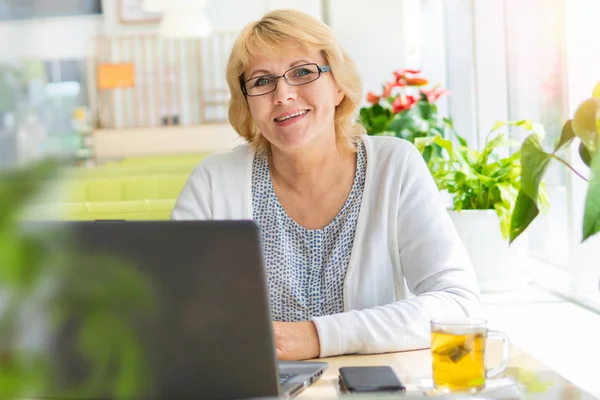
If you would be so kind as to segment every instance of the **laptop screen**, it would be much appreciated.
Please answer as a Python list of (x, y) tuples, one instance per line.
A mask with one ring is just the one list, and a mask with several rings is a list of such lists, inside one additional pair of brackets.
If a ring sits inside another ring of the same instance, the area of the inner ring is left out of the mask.
[(247, 221), (184, 221), (32, 223), (26, 226), (30, 241), (39, 244), (46, 261), (43, 277), (30, 299), (30, 313), (24, 322), (25, 337), (18, 355), (27, 354), (31, 369), (31, 380), (25, 389), (26, 396), (74, 399), (198, 397), (219, 399), (276, 396), (279, 392), (271, 324), (258, 229), (254, 223)]

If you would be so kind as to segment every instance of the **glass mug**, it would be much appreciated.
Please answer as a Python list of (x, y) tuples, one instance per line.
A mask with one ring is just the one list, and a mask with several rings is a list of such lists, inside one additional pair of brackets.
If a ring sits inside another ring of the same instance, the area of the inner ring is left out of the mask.
[[(435, 319), (431, 321), (431, 343), (433, 378), (434, 387), (436, 391), (445, 392), (477, 392), (484, 388), (486, 379), (494, 377), (503, 372), (507, 365), (510, 351), (510, 343), (508, 338), (503, 332), (487, 330), (487, 320), (465, 317), (452, 319)], [(499, 366), (490, 370), (486, 369), (485, 360), (486, 338), (499, 337), (503, 342), (503, 359)]]

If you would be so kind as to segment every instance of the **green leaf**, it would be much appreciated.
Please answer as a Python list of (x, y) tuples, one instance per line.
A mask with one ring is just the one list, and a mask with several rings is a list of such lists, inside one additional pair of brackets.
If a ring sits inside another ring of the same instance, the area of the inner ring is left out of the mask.
[(487, 144), (485, 151), (493, 150), (494, 149), (500, 147), (517, 147), (521, 145), (521, 143), (515, 140), (507, 139), (506, 139), (504, 134), (499, 134), (490, 141)]
[(423, 158), (428, 165), (430, 165), (430, 163), (434, 162), (434, 157), (433, 148), (430, 146), (426, 146), (422, 153)]
[(550, 207), (549, 196), (547, 192), (545, 182), (542, 182), (539, 189), (538, 194), (538, 203), (539, 209), (542, 213), (546, 213), (549, 209)]
[(414, 140), (414, 144), (418, 150), (422, 153), (423, 153), (424, 149), (429, 146), (433, 143), (435, 138), (434, 136), (429, 136), (431, 137), (425, 137), (417, 138)]
[(502, 167), (509, 167), (514, 165), (516, 161), (519, 161), (519, 165), (520, 163), (521, 154), (520, 150), (515, 152), (511, 155), (509, 157), (503, 158), (500, 161)]
[(518, 195), (518, 190), (510, 183), (505, 182), (503, 183), (499, 183), (497, 186), (503, 203), (507, 205), (509, 209), (512, 208), (515, 203), (516, 199)]
[(507, 125), (507, 122), (505, 121), (497, 121), (494, 125), (490, 131), (491, 132), (493, 132), (498, 129), (502, 127)]
[(449, 118), (443, 118), (443, 121), (450, 130), (452, 134), (459, 142), (462, 146), (467, 146), (467, 141), (460, 135), (455, 131), (452, 120)]
[(426, 101), (418, 101), (414, 107), (422, 119), (428, 119), (435, 115), (436, 110), (436, 106), (433, 104)]
[(533, 202), (537, 204), (538, 191), (541, 181), (551, 159), (550, 155), (543, 151), (539, 137), (535, 134), (531, 134), (524, 142), (521, 151), (522, 174), (521, 177), (521, 189)]
[(527, 130), (531, 130), (534, 128), (534, 124), (529, 120), (520, 120), (510, 124), (512, 125), (525, 128)]
[(385, 114), (385, 110), (380, 104), (376, 104), (370, 107), (370, 115), (374, 117), (380, 115)]
[(507, 126), (507, 125), (512, 126), (523, 127), (528, 130), (532, 130), (533, 129), (533, 125), (531, 121), (529, 120), (507, 121), (504, 121), (500, 120), (496, 122), (492, 128), (489, 133), (491, 133), (502, 127)]
[(0, 226), (11, 221), (19, 215), (21, 210), (43, 189), (48, 180), (54, 178), (60, 164), (53, 160), (44, 160), (26, 167), (10, 170), (4, 170), (0, 171)]
[(503, 166), (497, 163), (492, 164), (488, 164), (484, 169), (484, 173), (492, 178), (496, 181), (501, 182), (507, 182), (516, 181), (512, 179), (512, 174), (514, 174), (514, 170), (518, 168), (518, 167), (514, 165)]
[(497, 185), (496, 186), (499, 192), (501, 201), (494, 204), (494, 206), (500, 219), (501, 229), (504, 239), (508, 239), (510, 235), (511, 219), (511, 213), (514, 208), (518, 194), (518, 190), (510, 183), (505, 182)]
[(407, 129), (414, 133), (417, 132), (421, 132), (425, 133), (429, 132), (430, 127), (426, 120), (423, 119), (418, 115), (410, 110), (396, 114), (388, 124), (387, 129), (398, 132), (404, 129)]
[(584, 241), (596, 233), (600, 232), (600, 147), (599, 147), (593, 157), (591, 168), (591, 173), (585, 207), (583, 227), (583, 241)]
[(540, 139), (537, 134), (532, 134), (525, 139), (521, 151), (521, 161), (522, 165), (521, 182), (521, 189), (518, 195), (511, 221), (510, 238), (511, 243), (526, 229), (539, 213), (538, 204), (538, 193), (540, 188), (540, 184), (551, 159), (550, 155), (544, 152), (541, 146)]
[(360, 123), (364, 126), (366, 130), (369, 135), (378, 135), (385, 131), (387, 125), (391, 117), (391, 114), (389, 109), (383, 107), (379, 104), (376, 104), (370, 107), (364, 107), (360, 109)]
[(572, 126), (572, 120), (569, 120), (563, 125), (561, 135), (558, 140), (554, 147), (555, 152), (570, 144), (575, 136)]
[(437, 136), (430, 136), (417, 138), (414, 140), (414, 144), (421, 153), (423, 153), (426, 147), (433, 145), (431, 144), (436, 144), (447, 151), (451, 158), (452, 157), (453, 143), (449, 140), (445, 139), (440, 136), (436, 135)]
[(359, 114), (360, 118), (359, 122), (364, 126), (367, 131), (368, 134), (371, 134), (371, 112), (369, 108), (364, 107), (360, 109)]
[(466, 139), (465, 139), (457, 133), (455, 131), (454, 135), (462, 146), (467, 146), (467, 142)]
[(480, 158), (480, 162), (486, 162), (488, 156), (492, 153), (494, 149), (504, 147), (518, 147), (522, 144), (516, 140), (506, 139), (504, 134), (499, 134), (491, 140), (487, 142), (483, 150)]
[(589, 151), (585, 146), (583, 142), (581, 142), (579, 148), (579, 153), (582, 160), (588, 167), (591, 166), (592, 159), (591, 155)]
[(594, 89), (592, 93), (592, 98), (600, 99), (600, 82), (598, 82)]
[(593, 98), (585, 101), (578, 107), (572, 120), (572, 125), (575, 135), (579, 137), (591, 153), (595, 153), (599, 135), (598, 132), (597, 121), (600, 117), (600, 98)]
[(505, 206), (505, 205), (501, 203), (493, 204), (500, 221), (500, 225), (503, 238), (506, 239), (509, 237), (510, 231), (510, 224), (511, 220), (510, 209)]
[(374, 134), (378, 134), (386, 130), (386, 127), (388, 123), (388, 118), (384, 115), (379, 115), (374, 117), (371, 121), (371, 133)]
[(510, 227), (510, 238), (509, 243), (512, 243), (529, 225), (537, 216), (539, 212), (538, 208), (534, 201), (526, 194), (522, 191), (519, 191), (514, 210), (512, 215)]
[(486, 186), (495, 183), (494, 179), (484, 175), (476, 171), (474, 171), (474, 174), (481, 183)]
[(541, 140), (543, 140), (546, 134), (544, 128), (542, 124), (537, 123), (531, 125), (531, 129), (528, 129), (533, 133), (537, 135), (540, 139)]
[(453, 151), (453, 144), (450, 140), (442, 138), (443, 137), (438, 136), (434, 136), (434, 143), (446, 150), (448, 154), (452, 157)]
[(459, 153), (461, 153), (465, 160), (468, 166), (471, 168), (477, 163), (480, 155), (480, 152), (476, 150), (472, 149), (468, 147), (464, 147), (460, 149), (459, 148)]

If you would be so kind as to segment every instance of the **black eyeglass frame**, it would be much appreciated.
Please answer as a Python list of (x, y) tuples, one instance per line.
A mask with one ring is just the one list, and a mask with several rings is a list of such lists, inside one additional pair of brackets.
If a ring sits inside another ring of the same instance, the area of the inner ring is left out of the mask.
[[(305, 64), (297, 65), (285, 71), (282, 75), (278, 76), (270, 75), (263, 75), (249, 79), (245, 81), (241, 81), (241, 85), (242, 91), (245, 96), (252, 97), (256, 97), (264, 95), (271, 93), (276, 90), (278, 84), (279, 78), (283, 77), (290, 86), (301, 86), (306, 84), (311, 83), (319, 79), (322, 73), (332, 72), (331, 66), (327, 65), (322, 65), (320, 66), (316, 63), (307, 63)], [(285, 76), (288, 72), (304, 66), (310, 66), (308, 65), (316, 66), (319, 74), (316, 78), (310, 81), (298, 84), (294, 84), (289, 81)], [(267, 92), (259, 94), (252, 95), (248, 93), (246, 87), (246, 83), (263, 77), (267, 77), (274, 78), (275, 81), (275, 85), (273, 89)]]

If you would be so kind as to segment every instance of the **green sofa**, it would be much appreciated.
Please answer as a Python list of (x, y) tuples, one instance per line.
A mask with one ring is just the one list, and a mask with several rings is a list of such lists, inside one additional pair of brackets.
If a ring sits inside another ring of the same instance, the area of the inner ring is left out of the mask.
[(34, 206), (26, 214), (25, 219), (42, 220), (168, 220), (171, 212), (175, 204), (176, 199), (159, 199), (157, 200), (139, 200), (117, 201), (95, 202), (75, 202), (53, 203), (42, 204)]
[(189, 174), (180, 174), (176, 175), (157, 175), (104, 178), (80, 179), (66, 182), (66, 201), (71, 202), (112, 202), (138, 200), (176, 199), (188, 178)]
[(54, 200), (46, 200), (31, 207), (26, 214), (27, 219), (105, 220), (115, 219), (134, 220), (164, 220), (168, 219), (178, 196), (193, 169), (207, 154), (196, 155), (140, 157), (111, 162), (97, 168), (80, 168), (66, 171), (60, 183), (54, 185)]

